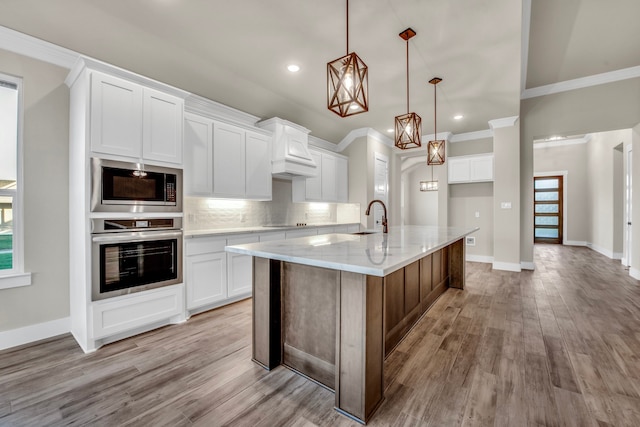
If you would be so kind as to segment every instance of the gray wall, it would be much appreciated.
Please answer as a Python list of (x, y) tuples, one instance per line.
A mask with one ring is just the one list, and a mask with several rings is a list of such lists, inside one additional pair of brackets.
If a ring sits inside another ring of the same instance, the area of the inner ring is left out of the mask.
[(68, 187), (68, 161), (69, 91), (63, 82), (68, 70), (6, 51), (0, 49), (0, 72), (23, 77), (24, 121), (23, 153), (24, 195), (24, 262), (25, 270), (32, 273), (32, 286), (0, 290), (0, 331), (7, 330), (69, 317)]
[[(521, 104), (520, 159), (521, 197), (521, 261), (533, 262), (533, 140), (555, 135), (571, 135), (631, 128), (640, 123), (640, 77), (622, 81), (523, 100)], [(633, 252), (638, 255), (636, 266), (640, 266), (640, 254)], [(640, 236), (635, 241), (640, 240)]]
[(587, 144), (571, 145), (534, 149), (534, 167), (535, 175), (540, 175), (544, 173), (566, 171), (567, 177), (564, 183), (566, 194), (565, 207), (567, 223), (567, 229), (562, 231), (567, 244), (587, 244), (589, 237), (589, 218), (588, 193), (587, 160)]

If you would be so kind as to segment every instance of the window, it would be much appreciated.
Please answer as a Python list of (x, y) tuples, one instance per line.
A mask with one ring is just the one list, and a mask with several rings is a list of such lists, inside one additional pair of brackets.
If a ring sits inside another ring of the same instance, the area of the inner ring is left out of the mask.
[(550, 177), (534, 177), (534, 243), (562, 243), (562, 194), (563, 176), (552, 176)]
[(21, 93), (22, 83), (21, 79), (11, 76), (0, 74), (0, 289), (30, 284), (30, 274), (23, 274), (22, 240), (21, 191), (21, 122), (22, 118), (21, 103)]

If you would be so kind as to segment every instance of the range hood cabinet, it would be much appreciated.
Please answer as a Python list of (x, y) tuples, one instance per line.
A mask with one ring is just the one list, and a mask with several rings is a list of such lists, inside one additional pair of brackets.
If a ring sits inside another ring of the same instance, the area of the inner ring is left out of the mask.
[(315, 163), (308, 148), (308, 136), (310, 130), (288, 121), (276, 117), (256, 123), (261, 128), (269, 130), (273, 133), (272, 170), (272, 175), (277, 178), (290, 179), (297, 177), (313, 177), (317, 175), (317, 168)]

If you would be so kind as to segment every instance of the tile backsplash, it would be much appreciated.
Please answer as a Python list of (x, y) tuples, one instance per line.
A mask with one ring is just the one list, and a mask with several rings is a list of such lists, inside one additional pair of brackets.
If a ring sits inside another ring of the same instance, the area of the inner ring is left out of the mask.
[(184, 202), (185, 223), (184, 228), (188, 231), (229, 228), (254, 227), (268, 225), (294, 225), (298, 223), (304, 223), (311, 225), (356, 223), (360, 222), (360, 203), (292, 203), (292, 186), (290, 181), (273, 179), (273, 196), (271, 201), (231, 200), (226, 200), (195, 197), (185, 197)]

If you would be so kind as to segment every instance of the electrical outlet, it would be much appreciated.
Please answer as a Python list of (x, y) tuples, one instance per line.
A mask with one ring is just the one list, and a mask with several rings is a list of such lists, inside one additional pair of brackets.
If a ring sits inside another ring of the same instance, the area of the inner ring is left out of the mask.
[(467, 236), (466, 239), (466, 245), (469, 246), (475, 246), (476, 242), (475, 241), (475, 236)]
[(475, 218), (479, 218), (480, 217), (480, 213), (481, 212), (477, 211), (475, 213)]

